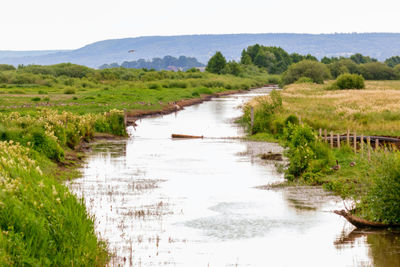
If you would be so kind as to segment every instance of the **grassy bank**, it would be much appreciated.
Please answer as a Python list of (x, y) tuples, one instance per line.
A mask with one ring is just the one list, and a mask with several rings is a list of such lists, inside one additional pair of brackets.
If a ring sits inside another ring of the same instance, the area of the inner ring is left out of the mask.
[(0, 262), (2, 266), (8, 265), (19, 266), (104, 266), (108, 260), (108, 254), (105, 243), (96, 237), (92, 218), (88, 215), (82, 201), (77, 199), (59, 180), (72, 178), (67, 168), (60, 168), (69, 162), (64, 156), (73, 151), (81, 141), (88, 141), (93, 137), (95, 132), (103, 132), (121, 135), (126, 135), (123, 119), (123, 113), (116, 111), (112, 111), (106, 114), (96, 114), (78, 115), (67, 112), (60, 113), (54, 110), (43, 109), (35, 112), (22, 114), (18, 112), (0, 114), (0, 162)]
[(400, 174), (399, 170), (400, 162), (400, 153), (396, 151), (388, 152), (383, 149), (379, 149), (372, 152), (371, 159), (367, 158), (367, 147), (364, 146), (365, 151), (358, 150), (356, 154), (344, 141), (340, 149), (336, 148), (332, 149), (325, 143), (318, 139), (317, 130), (321, 128), (345, 133), (348, 128), (364, 134), (398, 136), (400, 118), (396, 116), (400, 111), (400, 107), (396, 105), (398, 82), (367, 82), (366, 90), (343, 90), (337, 91), (327, 90), (330, 85), (300, 84), (289, 85), (281, 91), (273, 91), (270, 96), (253, 99), (245, 108), (245, 114), (241, 121), (246, 125), (250, 126), (250, 107), (255, 109), (253, 134), (249, 137), (254, 140), (277, 141), (287, 148), (286, 154), (290, 161), (290, 165), (285, 171), (285, 177), (289, 184), (321, 185), (326, 189), (332, 191), (346, 199), (351, 199), (353, 204), (352, 208), (356, 208), (358, 215), (369, 220), (390, 223), (400, 223), (400, 212), (398, 208), (400, 203)]
[(198, 98), (200, 95), (209, 94), (231, 90), (243, 90), (273, 82), (277, 83), (278, 79), (257, 68), (249, 66), (243, 74), (239, 77), (231, 75), (220, 75), (192, 70), (186, 72), (156, 71), (118, 68), (114, 69), (95, 70), (81, 66), (69, 64), (61, 64), (52, 66), (27, 66), (14, 70), (0, 71), (0, 110), (4, 112), (34, 110), (38, 107), (45, 107), (61, 111), (69, 111), (80, 114), (107, 112), (112, 109), (143, 110), (160, 110), (169, 103), (184, 99)]
[(283, 102), (283, 109), (275, 115), (284, 118), (291, 114), (294, 114), (300, 117), (302, 121), (317, 129), (321, 128), (330, 131), (345, 133), (348, 129), (369, 135), (400, 136), (400, 81), (366, 81), (366, 89), (360, 90), (326, 90), (332, 82), (320, 85), (311, 83), (293, 84), (286, 86), (281, 94)]

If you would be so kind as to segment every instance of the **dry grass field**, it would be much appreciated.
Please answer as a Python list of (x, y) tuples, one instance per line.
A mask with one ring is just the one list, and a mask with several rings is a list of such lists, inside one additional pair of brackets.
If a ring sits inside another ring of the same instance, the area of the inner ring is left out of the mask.
[[(323, 85), (305, 83), (301, 84), (292, 84), (285, 87), (281, 93), (283, 104), (283, 110), (276, 115), (279, 117), (286, 117), (291, 114), (301, 117), (302, 121), (307, 123), (316, 129), (320, 128), (339, 133), (344, 133), (349, 129), (361, 134), (370, 135), (400, 136), (400, 81), (367, 81), (365, 90), (326, 90), (331, 81)], [(257, 98), (251, 104), (256, 106)]]

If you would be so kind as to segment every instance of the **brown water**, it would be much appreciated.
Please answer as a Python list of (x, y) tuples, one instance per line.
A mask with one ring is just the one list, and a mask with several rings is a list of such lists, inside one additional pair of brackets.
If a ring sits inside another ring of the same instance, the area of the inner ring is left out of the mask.
[[(306, 187), (271, 190), (260, 190), (255, 187), (283, 180), (283, 176), (277, 173), (274, 163), (261, 160), (257, 155), (271, 151), (283, 151), (277, 144), (249, 142), (227, 137), (236, 137), (244, 135), (241, 129), (232, 121), (242, 113), (239, 106), (254, 96), (268, 93), (271, 88), (261, 88), (246, 94), (217, 98), (205, 103), (189, 107), (177, 113), (161, 117), (147, 118), (139, 122), (136, 129), (130, 128), (131, 137), (127, 140), (98, 142), (94, 144), (83, 170), (83, 178), (75, 180), (70, 186), (78, 196), (84, 196), (89, 211), (95, 218), (97, 232), (100, 237), (108, 241), (110, 250), (115, 254), (109, 266), (292, 266), (400, 266), (398, 234), (391, 232), (358, 232), (343, 219), (330, 211), (343, 208), (342, 201), (324, 192), (319, 188)], [(174, 140), (170, 139), (172, 133), (204, 135), (206, 139)]]

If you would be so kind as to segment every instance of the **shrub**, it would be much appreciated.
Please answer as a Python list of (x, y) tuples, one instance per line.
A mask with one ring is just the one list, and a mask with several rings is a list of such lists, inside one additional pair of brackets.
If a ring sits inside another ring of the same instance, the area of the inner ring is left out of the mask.
[(395, 152), (387, 154), (386, 153), (378, 154), (376, 159), (374, 172), (370, 175), (373, 177), (373, 185), (359, 206), (361, 209), (364, 216), (371, 220), (387, 223), (400, 224), (400, 153)]
[(329, 79), (331, 76), (329, 71), (325, 64), (318, 62), (310, 60), (304, 60), (300, 62), (292, 65), (291, 65), (286, 72), (283, 73), (282, 80), (283, 85), (285, 85), (293, 83), (302, 77), (310, 78), (313, 82), (321, 84), (323, 83), (325, 79)]
[(343, 74), (339, 76), (336, 81), (336, 84), (339, 89), (361, 89), (365, 88), (364, 78), (360, 75), (354, 74)]
[(313, 83), (313, 80), (311, 78), (307, 77), (301, 77), (294, 83), (298, 84), (305, 83)]
[(399, 76), (394, 69), (382, 63), (378, 62), (370, 62), (372, 63), (368, 63), (360, 65), (359, 70), (360, 74), (367, 80), (392, 80), (397, 79), (400, 77)]
[(41, 100), (41, 98), (39, 97), (35, 97), (31, 99), (32, 101), (36, 102)]
[(74, 88), (67, 88), (66, 89), (65, 88), (63, 92), (65, 93), (63, 94), (75, 94), (76, 92)]
[(159, 90), (161, 89), (161, 85), (158, 83), (151, 83), (149, 84), (148, 85), (148, 89)]
[(33, 145), (33, 148), (40, 153), (42, 153), (48, 157), (50, 159), (57, 161), (61, 161), (64, 157), (64, 152), (63, 150), (54, 138), (51, 137), (46, 135), (43, 129), (37, 129), (32, 131), (31, 133), (31, 137), (30, 141)]

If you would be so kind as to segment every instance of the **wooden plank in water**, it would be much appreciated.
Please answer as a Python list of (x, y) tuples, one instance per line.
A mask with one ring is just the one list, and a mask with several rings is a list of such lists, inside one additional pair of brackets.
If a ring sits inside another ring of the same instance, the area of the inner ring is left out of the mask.
[(174, 138), (184, 138), (188, 139), (193, 138), (203, 138), (203, 136), (186, 135), (182, 134), (172, 134), (171, 137)]

